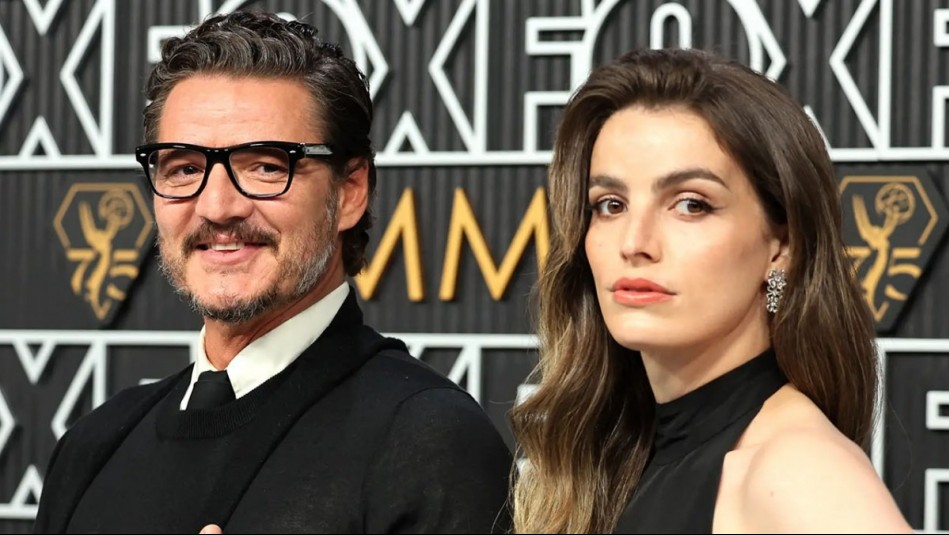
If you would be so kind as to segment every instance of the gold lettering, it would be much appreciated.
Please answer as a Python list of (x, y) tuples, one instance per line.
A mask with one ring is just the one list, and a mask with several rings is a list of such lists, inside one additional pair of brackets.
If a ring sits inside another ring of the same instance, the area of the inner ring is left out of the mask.
[(399, 238), (402, 239), (406, 270), (406, 281), (408, 296), (411, 302), (421, 302), (424, 298), (424, 285), (422, 269), (417, 218), (413, 190), (407, 187), (397, 205), (373, 258), (365, 270), (355, 277), (356, 286), (362, 298), (368, 300), (373, 298), (383, 273), (390, 262)]
[(455, 299), (463, 241), (466, 237), (492, 297), (496, 301), (501, 299), (510, 283), (516, 267), (523, 256), (530, 240), (534, 236), (538, 265), (541, 269), (546, 258), (549, 245), (549, 227), (545, 194), (544, 188), (538, 188), (530, 203), (506, 253), (499, 267), (495, 264), (484, 237), (467, 197), (462, 189), (458, 188), (455, 193), (443, 268), (439, 298), (446, 302)]

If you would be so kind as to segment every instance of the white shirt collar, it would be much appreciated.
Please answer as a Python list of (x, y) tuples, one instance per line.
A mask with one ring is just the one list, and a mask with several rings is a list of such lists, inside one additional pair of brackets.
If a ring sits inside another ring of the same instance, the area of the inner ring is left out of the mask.
[[(313, 344), (325, 330), (339, 311), (349, 294), (349, 285), (345, 282), (320, 300), (252, 342), (237, 354), (227, 367), (228, 376), (234, 390), (236, 398), (240, 398), (283, 370), (298, 358), (306, 348)], [(189, 386), (180, 405), (180, 410), (185, 410), (197, 378), (202, 372), (216, 370), (209, 361), (204, 346), (205, 329), (201, 328), (198, 349), (194, 357), (194, 366)]]

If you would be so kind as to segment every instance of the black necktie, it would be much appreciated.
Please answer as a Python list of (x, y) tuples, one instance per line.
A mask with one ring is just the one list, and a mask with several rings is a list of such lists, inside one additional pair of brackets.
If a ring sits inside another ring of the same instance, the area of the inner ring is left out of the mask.
[(187, 406), (188, 409), (207, 409), (214, 408), (235, 400), (235, 395), (227, 374), (226, 370), (222, 371), (206, 371), (201, 373), (193, 388), (192, 393)]

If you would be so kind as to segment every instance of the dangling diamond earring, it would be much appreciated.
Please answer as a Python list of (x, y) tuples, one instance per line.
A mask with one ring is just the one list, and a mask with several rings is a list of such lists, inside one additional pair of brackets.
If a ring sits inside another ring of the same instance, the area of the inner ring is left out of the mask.
[(783, 297), (784, 291), (787, 285), (785, 269), (772, 269), (767, 280), (768, 283), (766, 308), (769, 313), (774, 314), (777, 312), (781, 298)]

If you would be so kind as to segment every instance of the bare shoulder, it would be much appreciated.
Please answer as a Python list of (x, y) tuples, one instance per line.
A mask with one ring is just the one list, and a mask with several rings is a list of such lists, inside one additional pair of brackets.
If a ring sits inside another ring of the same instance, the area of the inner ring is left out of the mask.
[(735, 451), (738, 468), (732, 478), (732, 500), (740, 517), (740, 524), (754, 532), (787, 532), (908, 533), (912, 531), (863, 450), (837, 430), (818, 408), (805, 396), (791, 387), (784, 387), (766, 403)]

